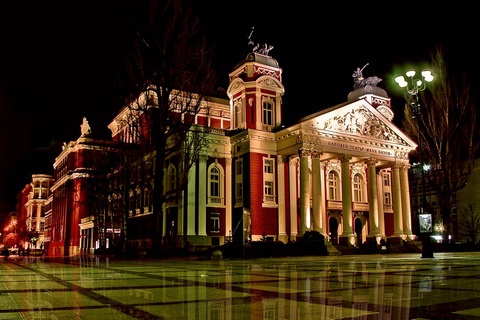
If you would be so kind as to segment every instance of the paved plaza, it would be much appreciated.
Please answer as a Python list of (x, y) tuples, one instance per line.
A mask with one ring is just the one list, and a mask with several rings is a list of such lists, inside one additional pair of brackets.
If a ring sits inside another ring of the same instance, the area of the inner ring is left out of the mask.
[(7, 258), (0, 263), (0, 319), (256, 319), (476, 319), (480, 319), (480, 253), (436, 253), (434, 259), (421, 259), (419, 254), (335, 256), (279, 258), (244, 260), (198, 261), (185, 259), (153, 260), (124, 260), (100, 258), (64, 259), (30, 258)]

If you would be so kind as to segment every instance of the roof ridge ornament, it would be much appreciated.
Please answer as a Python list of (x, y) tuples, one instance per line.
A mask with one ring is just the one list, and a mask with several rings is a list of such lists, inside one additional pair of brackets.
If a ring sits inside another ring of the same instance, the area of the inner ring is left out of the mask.
[(354, 89), (358, 89), (363, 87), (372, 86), (377, 86), (378, 83), (382, 81), (382, 79), (377, 77), (378, 76), (369, 77), (365, 79), (363, 76), (363, 71), (369, 64), (370, 63), (366, 63), (361, 69), (357, 68), (356, 72), (355, 70), (352, 76), (354, 81)]
[(248, 45), (254, 46), (252, 50), (253, 53), (257, 53), (262, 55), (269, 56), (269, 52), (275, 47), (272, 45), (268, 45), (266, 42), (264, 45), (260, 45), (260, 43), (254, 44), (256, 43), (252, 40), (252, 36), (254, 31), (254, 27), (252, 27), (251, 32), (248, 38)]

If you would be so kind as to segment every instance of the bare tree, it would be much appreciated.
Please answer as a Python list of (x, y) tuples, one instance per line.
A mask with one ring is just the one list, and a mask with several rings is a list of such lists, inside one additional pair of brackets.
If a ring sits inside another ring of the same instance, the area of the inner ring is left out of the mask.
[(403, 126), (407, 133), (414, 137), (418, 137), (420, 126), (420, 132), (422, 139), (422, 150), (425, 163), (431, 164), (433, 173), (429, 182), (437, 193), (441, 204), (444, 221), (447, 222), (447, 233), (451, 225), (450, 221), (453, 204), (453, 197), (454, 193), (464, 187), (473, 168), (479, 144), (478, 136), (479, 132), (475, 95), (464, 73), (458, 78), (450, 74), (444, 59), (442, 48), (438, 48), (432, 55), (431, 67), (436, 79), (422, 97), (421, 112), (419, 119), (413, 119), (410, 106), (406, 106), (405, 115)]
[[(174, 0), (167, 1), (151, 0), (143, 11), (139, 9), (129, 17), (135, 37), (131, 52), (125, 56), (125, 78), (122, 83), (124, 90), (127, 94), (127, 101), (130, 117), (125, 119), (138, 146), (137, 166), (152, 160), (154, 169), (152, 197), (153, 201), (153, 213), (155, 228), (153, 238), (159, 241), (162, 235), (163, 205), (173, 197), (179, 197), (188, 179), (188, 171), (195, 163), (205, 144), (206, 127), (194, 124), (196, 115), (200, 113), (208, 113), (208, 105), (205, 98), (213, 89), (215, 75), (211, 66), (211, 51), (207, 49), (206, 42), (200, 31), (199, 20), (192, 14), (192, 10), (186, 1)], [(179, 158), (179, 177), (175, 189), (164, 189), (164, 167), (175, 155)]]
[(469, 238), (474, 242), (480, 238), (480, 211), (476, 210), (475, 205), (470, 204), (468, 207), (462, 208), (459, 212), (458, 220), (459, 230), (460, 234)]

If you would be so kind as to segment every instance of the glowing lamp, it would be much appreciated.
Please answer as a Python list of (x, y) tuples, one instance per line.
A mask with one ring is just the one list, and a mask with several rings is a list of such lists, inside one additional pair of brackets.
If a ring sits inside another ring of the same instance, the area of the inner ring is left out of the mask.
[(399, 84), (403, 83), (404, 81), (405, 83), (405, 80), (403, 76), (398, 76), (393, 80)]
[(408, 77), (414, 77), (416, 73), (415, 71), (411, 70), (412, 71), (407, 71), (406, 74)]

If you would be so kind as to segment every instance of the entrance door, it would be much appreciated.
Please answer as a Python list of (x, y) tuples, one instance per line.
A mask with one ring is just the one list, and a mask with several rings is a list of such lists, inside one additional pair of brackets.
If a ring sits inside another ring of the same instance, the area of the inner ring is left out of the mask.
[(362, 243), (362, 227), (363, 229), (362, 223), (360, 219), (355, 219), (355, 224), (356, 242), (357, 246), (360, 246)]
[(329, 222), (330, 242), (331, 240), (332, 244), (338, 244), (338, 222), (336, 218), (332, 217), (330, 217)]

